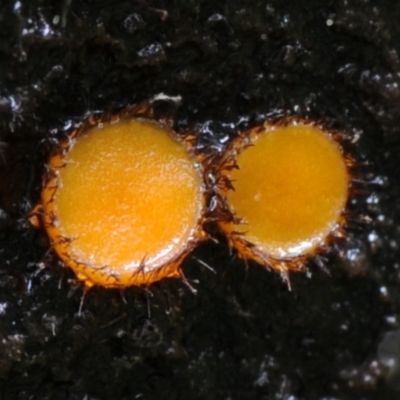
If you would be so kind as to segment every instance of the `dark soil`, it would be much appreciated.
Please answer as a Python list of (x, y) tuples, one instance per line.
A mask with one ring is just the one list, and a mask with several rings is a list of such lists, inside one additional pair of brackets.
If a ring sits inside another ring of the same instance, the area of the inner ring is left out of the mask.
[[(399, 247), (400, 227), (400, 2), (375, 0), (324, 0), (285, 1), (119, 0), (0, 0), (0, 400), (240, 399), (297, 400), (400, 399), (400, 251)], [(88, 292), (79, 314), (83, 288), (50, 251), (45, 232), (30, 227), (27, 214), (38, 201), (46, 157), (54, 140), (61, 139), (90, 114), (115, 111), (161, 94), (181, 97), (181, 102), (157, 101), (156, 108), (173, 116), (177, 132), (193, 129), (205, 151), (222, 151), (229, 137), (268, 118), (283, 115), (322, 121), (323, 125), (344, 131), (359, 167), (347, 240), (336, 245), (318, 265), (310, 263), (310, 274), (292, 274), (290, 292), (280, 276), (257, 265), (246, 265), (229, 254), (226, 243), (207, 242), (185, 261), (183, 271), (198, 293), (194, 294), (181, 281), (165, 280), (147, 289), (134, 288), (121, 292), (96, 288)], [(198, 263), (195, 257), (213, 266), (215, 275)]]

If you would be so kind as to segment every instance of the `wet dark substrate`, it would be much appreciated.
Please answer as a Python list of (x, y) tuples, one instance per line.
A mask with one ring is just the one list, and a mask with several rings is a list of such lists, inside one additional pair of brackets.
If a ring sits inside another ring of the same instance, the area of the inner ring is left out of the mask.
[[(291, 400), (398, 399), (400, 395), (399, 375), (400, 299), (399, 201), (400, 101), (400, 5), (375, 1), (305, 1), (296, 3), (279, 1), (223, 2), (179, 1), (171, 2), (67, 0), (60, 2), (34, 0), (0, 2), (0, 177), (0, 399), (282, 399)], [(151, 287), (149, 292), (132, 288), (123, 293), (98, 288), (89, 292), (78, 315), (83, 288), (73, 282), (73, 277), (48, 251), (46, 235), (29, 227), (26, 216), (37, 201), (47, 152), (55, 138), (61, 138), (91, 113), (101, 113), (150, 99), (159, 94), (182, 97), (180, 102), (157, 101), (156, 111), (173, 116), (176, 130), (194, 129), (205, 151), (219, 151), (236, 132), (273, 116), (290, 115), (322, 121), (326, 125), (346, 132), (361, 168), (358, 195), (350, 205), (354, 220), (349, 221), (349, 238), (319, 266), (310, 265), (311, 276), (293, 274), (291, 293), (278, 276), (255, 265), (247, 266), (230, 255), (225, 244), (206, 243), (193, 254), (214, 267), (215, 275), (190, 257), (182, 269), (197, 291), (194, 295), (182, 282), (167, 280)]]

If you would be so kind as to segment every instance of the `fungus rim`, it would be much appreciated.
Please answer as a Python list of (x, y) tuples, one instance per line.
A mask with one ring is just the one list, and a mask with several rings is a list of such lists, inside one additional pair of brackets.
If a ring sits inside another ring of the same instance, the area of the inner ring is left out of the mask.
[[(346, 133), (335, 129), (327, 129), (323, 123), (294, 117), (281, 117), (274, 119), (266, 120), (252, 128), (242, 131), (228, 144), (222, 153), (210, 159), (204, 158), (204, 170), (208, 171), (215, 183), (212, 191), (209, 195), (208, 202), (212, 201), (215, 205), (215, 209), (209, 217), (217, 224), (217, 235), (222, 235), (226, 240), (231, 251), (246, 262), (253, 261), (270, 270), (278, 272), (289, 285), (289, 272), (307, 272), (309, 261), (315, 260), (317, 265), (321, 266), (320, 259), (330, 251), (332, 245), (344, 240), (347, 236), (347, 218), (351, 213), (348, 206), (355, 193), (352, 181), (353, 173), (357, 166), (353, 152), (347, 148), (353, 146), (345, 146), (349, 139)], [(225, 194), (234, 189), (234, 184), (228, 175), (231, 170), (238, 168), (237, 157), (240, 153), (253, 144), (254, 139), (268, 130), (272, 130), (278, 127), (292, 126), (310, 126), (318, 128), (336, 143), (342, 155), (347, 174), (347, 193), (345, 203), (334, 227), (322, 239), (320, 244), (303, 254), (280, 258), (271, 256), (263, 251), (256, 245), (247, 239), (245, 232), (234, 230), (228, 232), (221, 227), (222, 224), (230, 224), (239, 225), (242, 219), (233, 212)]]
[[(201, 242), (207, 239), (208, 235), (203, 228), (206, 218), (206, 201), (205, 197), (206, 187), (203, 176), (202, 165), (200, 161), (193, 150), (192, 142), (193, 138), (186, 134), (180, 135), (172, 129), (172, 120), (166, 115), (155, 120), (153, 106), (150, 102), (131, 106), (117, 113), (105, 113), (99, 116), (92, 115), (84, 121), (81, 126), (74, 130), (64, 139), (52, 145), (46, 164), (46, 172), (43, 179), (39, 205), (40, 211), (34, 210), (34, 214), (38, 215), (50, 241), (51, 249), (64, 265), (73, 270), (78, 280), (83, 282), (85, 287), (100, 286), (107, 288), (124, 288), (132, 286), (147, 286), (164, 278), (178, 278), (186, 280), (181, 269), (182, 262)], [(160, 266), (150, 270), (145, 270), (146, 262), (144, 258), (141, 262), (139, 268), (133, 272), (128, 284), (120, 283), (118, 277), (113, 271), (113, 267), (107, 266), (90, 266), (75, 258), (71, 257), (68, 250), (73, 239), (63, 236), (56, 225), (57, 217), (53, 211), (53, 206), (49, 207), (49, 203), (54, 201), (54, 197), (59, 187), (58, 169), (65, 167), (65, 163), (61, 162), (58, 166), (54, 166), (54, 160), (62, 161), (69, 152), (78, 137), (104, 124), (110, 125), (130, 120), (138, 120), (145, 121), (162, 129), (177, 143), (184, 147), (189, 158), (192, 162), (200, 183), (199, 194), (199, 209), (195, 225), (192, 229), (186, 244), (170, 259)], [(99, 279), (92, 278), (99, 275)]]

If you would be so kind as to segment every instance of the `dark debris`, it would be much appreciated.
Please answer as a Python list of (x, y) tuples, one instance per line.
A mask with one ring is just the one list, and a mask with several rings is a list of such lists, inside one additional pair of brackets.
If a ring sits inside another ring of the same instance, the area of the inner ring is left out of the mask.
[[(67, 400), (196, 399), (258, 399), (295, 400), (398, 399), (399, 350), (394, 346), (400, 331), (400, 230), (399, 130), (400, 122), (400, 6), (395, 2), (355, 0), (285, 2), (277, 0), (232, 1), (214, 2), (203, 0), (150, 1), (32, 0), (8, 0), (0, 2), (0, 400), (50, 399)], [(183, 271), (198, 292), (195, 296), (181, 282), (165, 280), (150, 288), (151, 295), (136, 287), (123, 292), (95, 288), (85, 296), (81, 315), (78, 311), (83, 292), (70, 271), (63, 268), (49, 252), (46, 237), (26, 224), (29, 210), (38, 201), (46, 154), (46, 142), (63, 137), (91, 113), (109, 112), (152, 98), (161, 93), (182, 98), (173, 116), (178, 133), (194, 128), (201, 146), (218, 151), (240, 130), (283, 114), (327, 122), (346, 132), (377, 182), (385, 184), (364, 186), (369, 194), (354, 204), (354, 211), (366, 212), (372, 220), (354, 231), (339, 256), (322, 261), (331, 275), (311, 266), (311, 278), (300, 274), (291, 276), (291, 293), (275, 274), (252, 264), (247, 266), (230, 254), (224, 243), (205, 243), (194, 254), (213, 268), (214, 274), (189, 257)]]

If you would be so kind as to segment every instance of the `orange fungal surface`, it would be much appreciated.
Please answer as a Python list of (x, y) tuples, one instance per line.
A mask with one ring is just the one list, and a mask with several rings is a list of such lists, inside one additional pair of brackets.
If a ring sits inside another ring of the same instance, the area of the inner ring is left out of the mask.
[[(228, 236), (232, 245), (237, 248), (244, 258), (251, 258), (252, 253), (256, 260), (279, 260), (305, 256), (325, 241), (327, 236), (337, 227), (346, 203), (348, 194), (348, 172), (341, 149), (336, 141), (317, 126), (302, 124), (295, 124), (287, 126), (267, 126), (257, 133), (251, 132), (247, 137), (249, 146), (243, 146), (239, 151), (236, 161), (238, 168), (229, 171), (228, 176), (235, 189), (227, 191), (226, 196), (230, 209), (239, 222), (221, 222), (220, 227)], [(279, 263), (271, 261), (272, 266), (284, 269)]]
[(64, 145), (62, 150), (53, 154), (49, 161), (50, 173), (42, 193), (42, 201), (45, 225), (55, 250), (67, 266), (71, 267), (88, 286), (95, 284), (107, 287), (121, 287), (151, 283), (165, 277), (179, 276), (179, 264), (191, 249), (202, 234), (199, 224), (203, 205), (203, 190), (201, 177), (193, 160), (184, 146), (168, 131), (156, 123), (142, 119), (131, 119), (111, 124), (101, 125), (79, 135)]

